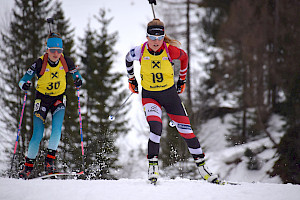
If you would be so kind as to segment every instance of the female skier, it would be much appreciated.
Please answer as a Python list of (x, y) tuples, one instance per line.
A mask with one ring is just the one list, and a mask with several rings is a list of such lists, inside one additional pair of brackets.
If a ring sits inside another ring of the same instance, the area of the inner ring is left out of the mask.
[[(158, 19), (154, 19), (148, 23), (146, 36), (147, 42), (131, 49), (126, 56), (126, 62), (129, 84), (129, 89), (134, 93), (138, 93), (138, 84), (134, 74), (133, 61), (139, 59), (141, 67), (140, 71), (142, 90), (142, 101), (147, 121), (150, 127), (150, 134), (148, 142), (148, 159), (149, 163), (148, 178), (151, 182), (156, 183), (158, 176), (158, 163), (159, 147), (162, 130), (162, 107), (164, 107), (171, 120), (174, 122), (179, 133), (184, 139), (187, 144), (189, 151), (193, 157), (198, 168), (200, 175), (209, 182), (223, 184), (218, 178), (218, 176), (211, 173), (205, 164), (204, 154), (202, 151), (200, 144), (191, 127), (190, 122), (185, 109), (178, 94), (182, 93), (185, 89), (186, 77), (188, 62), (188, 56), (182, 49), (178, 48), (180, 42), (169, 37), (165, 34), (164, 23)], [(174, 73), (172, 60), (179, 59), (181, 64), (179, 77), (176, 88), (174, 82)]]
[(43, 136), (45, 120), (48, 112), (50, 111), (52, 115), (52, 132), (49, 140), (48, 151), (45, 160), (45, 170), (47, 174), (54, 173), (56, 169), (54, 164), (56, 151), (60, 140), (62, 127), (66, 105), (66, 97), (65, 93), (66, 87), (66, 74), (71, 73), (74, 80), (74, 83), (77, 88), (81, 87), (82, 83), (81, 77), (70, 57), (63, 55), (63, 43), (60, 34), (56, 33), (50, 33), (47, 40), (47, 48), (46, 53), (35, 61), (27, 71), (20, 81), (18, 86), (23, 90), (29, 90), (31, 85), (30, 81), (36, 74), (37, 81), (36, 92), (36, 96), (34, 104), (33, 129), (33, 134), (28, 147), (28, 155), (27, 155), (24, 169), (19, 174), (19, 178), (28, 179), (33, 169), (35, 160), (38, 153), (40, 143)]

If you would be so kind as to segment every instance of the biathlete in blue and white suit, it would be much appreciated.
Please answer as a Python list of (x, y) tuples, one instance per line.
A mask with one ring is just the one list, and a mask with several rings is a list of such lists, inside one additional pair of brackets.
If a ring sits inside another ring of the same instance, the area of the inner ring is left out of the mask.
[(50, 33), (47, 40), (47, 48), (46, 53), (35, 61), (27, 71), (20, 81), (18, 86), (23, 90), (29, 90), (31, 85), (30, 81), (35, 75), (37, 80), (36, 95), (34, 104), (33, 127), (33, 134), (30, 141), (24, 169), (19, 174), (19, 178), (28, 179), (34, 166), (34, 163), (39, 150), (40, 143), (43, 136), (45, 120), (48, 113), (50, 111), (52, 115), (52, 132), (49, 140), (48, 151), (45, 160), (45, 170), (47, 174), (54, 173), (56, 169), (54, 164), (56, 151), (61, 137), (61, 130), (65, 113), (66, 103), (66, 97), (65, 93), (67, 84), (66, 79), (67, 72), (71, 74), (74, 80), (74, 83), (77, 88), (81, 87), (82, 83), (81, 77), (70, 57), (63, 55), (63, 43), (61, 37), (58, 33)]
[[(126, 56), (126, 62), (129, 84), (129, 89), (134, 93), (138, 93), (138, 84), (134, 74), (133, 61), (139, 60), (141, 67), (140, 71), (142, 90), (142, 101), (147, 121), (150, 127), (150, 134), (148, 144), (148, 158), (149, 164), (148, 179), (157, 181), (158, 175), (158, 160), (160, 140), (162, 131), (162, 106), (176, 126), (179, 133), (184, 139), (188, 147), (189, 151), (193, 157), (199, 170), (201, 176), (207, 181), (222, 184), (217, 175), (213, 175), (208, 169), (205, 164), (204, 156), (200, 144), (191, 127), (189, 118), (180, 98), (178, 94), (182, 93), (185, 88), (187, 68), (188, 66), (188, 56), (183, 50), (177, 47), (181, 44), (176, 40), (169, 38), (165, 33), (163, 22), (158, 19), (154, 19), (147, 24), (147, 42), (131, 49)], [(174, 80), (173, 60), (179, 59), (181, 64), (177, 87), (175, 87)]]

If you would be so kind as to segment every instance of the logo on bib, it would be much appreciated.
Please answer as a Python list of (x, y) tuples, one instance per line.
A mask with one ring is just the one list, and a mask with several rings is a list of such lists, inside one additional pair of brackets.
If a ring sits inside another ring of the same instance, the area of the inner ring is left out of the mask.
[(151, 62), (151, 65), (152, 69), (158, 68), (159, 70), (161, 67), (161, 61), (157, 61), (157, 59), (155, 62), (155, 60)]

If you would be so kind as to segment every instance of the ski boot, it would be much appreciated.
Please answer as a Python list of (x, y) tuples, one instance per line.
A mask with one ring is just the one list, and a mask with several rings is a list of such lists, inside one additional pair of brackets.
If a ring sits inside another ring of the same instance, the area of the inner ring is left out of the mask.
[(158, 159), (158, 157), (156, 156), (152, 157), (154, 158), (148, 159), (149, 163), (148, 174), (148, 179), (151, 183), (152, 184), (156, 185), (159, 174)]
[(225, 184), (225, 182), (218, 179), (218, 176), (212, 173), (205, 164), (204, 154), (201, 154), (199, 157), (195, 158), (195, 162), (197, 166), (199, 172), (202, 178), (207, 181), (211, 183), (223, 185)]
[(45, 159), (45, 170), (46, 174), (52, 174), (57, 173), (57, 171), (55, 165), (55, 158), (56, 150), (54, 150), (48, 149), (48, 151), (47, 155)]
[(22, 171), (20, 172), (19, 173), (19, 177), (26, 180), (27, 179), (29, 179), (34, 166), (35, 159), (31, 159), (27, 157), (24, 159), (26, 160), (25, 165)]

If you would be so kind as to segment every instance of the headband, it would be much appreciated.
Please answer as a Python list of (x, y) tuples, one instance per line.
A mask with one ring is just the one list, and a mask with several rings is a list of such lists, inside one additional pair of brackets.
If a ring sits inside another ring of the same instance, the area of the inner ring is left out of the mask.
[(47, 41), (47, 48), (52, 48), (56, 47), (59, 48), (63, 48), (63, 43), (61, 38), (53, 37), (54, 38), (49, 38)]
[(164, 26), (158, 25), (151, 25), (153, 26), (148, 26), (147, 29), (147, 33), (151, 35), (164, 35)]

